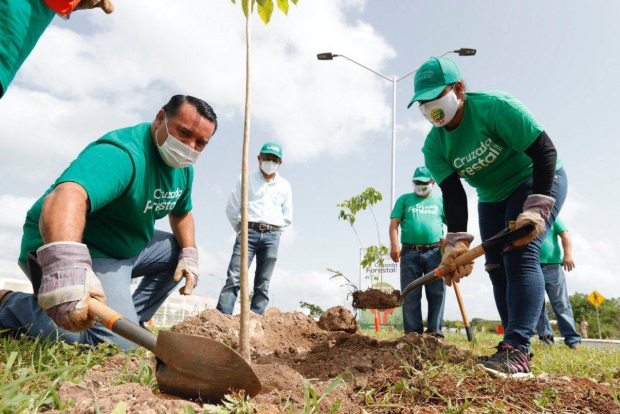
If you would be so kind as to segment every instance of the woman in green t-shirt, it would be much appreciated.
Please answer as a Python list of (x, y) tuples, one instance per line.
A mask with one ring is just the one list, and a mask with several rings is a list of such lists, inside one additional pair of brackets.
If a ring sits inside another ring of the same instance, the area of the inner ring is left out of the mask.
[(529, 350), (530, 342), (544, 299), (544, 279), (539, 263), (540, 246), (548, 228), (552, 225), (564, 202), (567, 186), (566, 175), (552, 142), (541, 125), (521, 102), (508, 93), (497, 91), (466, 93), (459, 70), (453, 60), (433, 57), (423, 64), (416, 74), (414, 82), (415, 94), (408, 107), (418, 101), (420, 111), (434, 126), (427, 136), (423, 149), (425, 163), (443, 192), (445, 213), (448, 221), (447, 247), (441, 263), (455, 270), (444, 278), (448, 286), (471, 273), (474, 263), (456, 268), (455, 258), (467, 251), (474, 237), (467, 232), (467, 197), (460, 179), (462, 178), (477, 190), (480, 233), (484, 241), (506, 227), (516, 228), (532, 222), (536, 229), (533, 233), (515, 242), (503, 252), (487, 252), (486, 257), (486, 269), (492, 281), (496, 305), (506, 332), (494, 355), (479, 358), (479, 367), (493, 374), (501, 376), (531, 377)]

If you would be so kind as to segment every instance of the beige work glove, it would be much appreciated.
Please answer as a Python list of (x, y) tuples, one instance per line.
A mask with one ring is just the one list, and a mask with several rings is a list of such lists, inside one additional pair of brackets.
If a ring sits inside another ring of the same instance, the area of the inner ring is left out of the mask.
[(70, 331), (76, 332), (88, 329), (95, 324), (95, 320), (88, 315), (88, 302), (91, 297), (106, 305), (106, 297), (100, 281), (92, 270), (92, 261), (87, 246), (81, 243), (73, 242), (55, 242), (43, 246), (37, 250), (37, 260), (42, 270), (42, 277), (41, 284), (38, 294), (38, 301), (43, 310), (50, 316), (57, 326)]
[(461, 278), (468, 276), (472, 272), (474, 263), (473, 261), (463, 266), (457, 266), (455, 262), (458, 257), (468, 251), (470, 245), (474, 238), (474, 236), (465, 232), (461, 232), (457, 233), (448, 233), (445, 239), (446, 247), (442, 259), (442, 264), (449, 272), (443, 276), (446, 286), (451, 286), (453, 282), (458, 283)]
[(176, 283), (180, 282), (185, 277), (185, 285), (179, 289), (180, 295), (192, 295), (194, 287), (198, 285), (199, 278), (198, 259), (198, 251), (194, 248), (183, 248), (180, 253), (178, 259), (178, 264), (175, 271), (173, 279)]
[(554, 198), (548, 196), (537, 194), (533, 194), (528, 196), (523, 206), (523, 212), (517, 217), (516, 221), (510, 221), (509, 226), (512, 231), (523, 226), (528, 223), (534, 224), (535, 228), (531, 233), (513, 242), (512, 245), (518, 247), (526, 245), (542, 234), (546, 231), (546, 220), (548, 220), (555, 202)]
[(111, 14), (114, 10), (114, 5), (111, 0), (81, 0), (78, 5), (74, 9), (75, 11), (80, 10), (92, 9), (96, 8), (100, 8), (107, 14)]

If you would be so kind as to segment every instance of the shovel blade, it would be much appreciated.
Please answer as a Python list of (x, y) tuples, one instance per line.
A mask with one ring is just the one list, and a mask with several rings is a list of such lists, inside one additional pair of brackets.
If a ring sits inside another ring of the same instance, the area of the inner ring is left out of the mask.
[(203, 337), (167, 331), (163, 331), (158, 334), (155, 353), (157, 357), (156, 377), (161, 391), (184, 398), (211, 400), (219, 400), (232, 391), (244, 390), (246, 395), (253, 397), (261, 391), (260, 381), (248, 363), (235, 351), (229, 347), (217, 341)]

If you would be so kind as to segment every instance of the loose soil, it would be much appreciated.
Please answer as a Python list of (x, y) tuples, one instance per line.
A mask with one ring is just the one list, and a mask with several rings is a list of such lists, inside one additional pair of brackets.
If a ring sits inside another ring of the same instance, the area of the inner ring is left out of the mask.
[[(494, 379), (476, 370), (474, 356), (432, 336), (412, 334), (395, 339), (378, 340), (352, 330), (350, 321), (353, 315), (344, 308), (331, 308), (320, 323), (302, 313), (283, 313), (271, 307), (264, 315), (251, 315), (252, 366), (262, 383), (262, 390), (251, 402), (263, 412), (299, 412), (305, 400), (304, 394), (311, 387), (319, 399), (334, 379), (342, 375), (346, 383), (338, 387), (321, 401), (319, 412), (326, 412), (340, 400), (340, 412), (380, 412), (440, 412), (449, 407), (471, 401), (475, 410), (487, 410), (501, 399), (505, 412), (520, 413), (542, 411), (533, 401), (548, 395), (552, 405), (549, 411), (594, 412), (618, 412), (608, 387), (590, 380), (545, 375), (526, 381)], [(62, 383), (59, 394), (63, 401), (73, 400), (73, 405), (63, 412), (76, 413), (94, 413), (97, 405), (102, 413), (110, 412), (121, 400), (127, 403), (126, 413), (156, 413), (177, 412), (188, 404), (197, 412), (202, 412), (201, 405), (166, 395), (137, 383), (118, 385), (127, 375), (138, 371), (141, 361), (134, 357), (117, 355), (87, 372), (81, 385)], [(208, 310), (196, 317), (186, 320), (173, 329), (178, 332), (205, 336), (238, 348), (239, 317), (224, 315), (215, 310)], [(468, 367), (467, 374), (456, 379), (449, 373), (453, 363)], [(391, 406), (378, 406), (389, 393)], [(338, 326), (353, 333), (332, 330)], [(154, 368), (154, 358), (149, 362)], [(372, 389), (372, 394), (363, 394)]]
[(353, 301), (352, 306), (356, 309), (375, 309), (379, 310), (390, 309), (401, 306), (398, 302), (401, 296), (400, 291), (399, 290), (395, 290), (389, 293), (378, 290), (379, 289), (370, 288), (364, 291), (354, 291), (352, 294)]

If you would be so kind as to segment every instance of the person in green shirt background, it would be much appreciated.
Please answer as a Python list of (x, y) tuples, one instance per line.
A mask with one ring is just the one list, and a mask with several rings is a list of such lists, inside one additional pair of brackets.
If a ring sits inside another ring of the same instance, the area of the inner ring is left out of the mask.
[[(562, 268), (569, 272), (575, 267), (572, 255), (572, 241), (567, 228), (561, 219), (557, 218), (542, 244), (540, 254), (540, 262), (545, 281), (545, 289), (552, 307), (557, 319), (559, 330), (564, 338), (564, 342), (570, 349), (580, 349), (581, 337), (576, 330), (573, 313), (568, 294), (565, 275)], [(541, 340), (550, 344), (554, 344), (554, 336), (544, 303), (537, 326), (537, 332)], [(562, 249), (559, 245), (558, 237), (562, 243)]]
[(536, 230), (501, 251), (486, 252), (486, 268), (492, 283), (495, 302), (505, 333), (494, 355), (480, 358), (478, 367), (492, 375), (522, 378), (532, 377), (529, 358), (530, 338), (534, 333), (544, 300), (544, 278), (539, 261), (541, 243), (561, 209), (567, 194), (567, 177), (554, 145), (542, 126), (523, 104), (512, 95), (502, 91), (467, 92), (458, 68), (451, 59), (433, 57), (426, 61), (416, 73), (414, 80), (415, 93), (409, 106), (418, 101), (420, 112), (434, 126), (427, 136), (422, 150), (426, 165), (442, 190), (448, 230), (442, 264), (452, 271), (443, 278), (448, 285), (470, 274), (473, 268), (473, 262), (457, 267), (454, 260), (468, 250), (474, 236), (467, 233), (468, 215), (467, 197), (461, 179), (476, 189), (478, 196), (478, 210), (480, 234), (484, 242), (507, 227), (517, 228), (531, 222)]
[[(18, 264), (38, 289), (38, 295), (0, 290), (0, 326), (35, 337), (54, 337), (65, 341), (94, 345), (106, 341), (119, 344), (123, 350), (135, 346), (94, 321), (88, 314), (88, 299), (94, 297), (134, 322), (143, 325), (150, 320), (181, 279), (186, 278), (180, 294), (190, 294), (198, 282), (199, 274), (191, 196), (194, 164), (217, 129), (217, 118), (212, 108), (205, 101), (186, 95), (175, 95), (158, 113), (154, 121), (110, 132), (86, 147), (27, 213)], [(32, 280), (27, 264), (28, 254), (35, 251), (42, 273), (42, 280)], [(168, 216), (172, 234), (154, 229), (155, 221)], [(131, 278), (144, 277), (133, 294), (130, 290)]]
[[(444, 233), (443, 226), (446, 222), (442, 197), (431, 193), (435, 183), (429, 171), (424, 165), (416, 169), (412, 179), (414, 192), (405, 194), (399, 197), (390, 216), (391, 220), (389, 230), (391, 245), (390, 256), (395, 263), (400, 262), (400, 276), (401, 292), (412, 282), (441, 265), (441, 243)], [(445, 284), (439, 279), (424, 286), (428, 306), (427, 331), (443, 338), (442, 325), (445, 295)], [(424, 330), (421, 305), (422, 295), (422, 289), (416, 289), (407, 295), (403, 305), (403, 319), (405, 335), (412, 332), (422, 334)], [(402, 251), (398, 241), (398, 226), (401, 227)]]
[(0, 0), (0, 99), (4, 96), (10, 84), (23, 63), (27, 58), (44, 32), (51, 22), (55, 14), (68, 17), (74, 10), (101, 8), (105, 13), (109, 14), (113, 12), (114, 6), (110, 0)]

